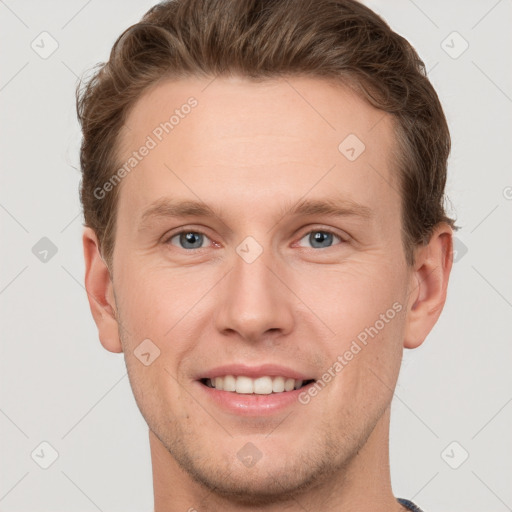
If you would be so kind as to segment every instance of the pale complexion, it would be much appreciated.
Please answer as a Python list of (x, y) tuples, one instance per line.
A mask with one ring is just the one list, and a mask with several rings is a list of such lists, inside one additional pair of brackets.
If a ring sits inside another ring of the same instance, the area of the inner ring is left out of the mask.
[[(316, 79), (298, 77), (255, 83), (240, 78), (194, 79), (162, 82), (142, 96), (130, 113), (122, 137), (122, 161), (192, 95), (199, 104), (121, 181), (112, 269), (108, 269), (100, 255), (96, 235), (86, 227), (83, 238), (89, 301), (103, 347), (112, 352), (124, 352), (130, 381), (138, 406), (149, 426), (156, 512), (189, 511), (292, 511), (307, 510), (368, 512), (401, 510), (390, 486), (388, 443), (390, 405), (404, 349), (419, 346), (435, 324), (444, 305), (451, 264), (451, 227), (439, 224), (428, 245), (417, 248), (415, 266), (407, 266), (401, 236), (401, 217), (396, 170), (393, 166), (394, 135), (390, 116), (368, 105), (351, 90)], [(318, 381), (364, 329), (372, 325), (397, 302), (403, 307), (306, 406), (296, 400), (267, 414), (239, 414), (212, 399), (212, 390), (199, 381), (210, 369), (223, 365), (238, 364), (253, 368), (266, 364), (279, 365)], [(157, 200), (162, 204), (187, 200), (200, 202), (216, 213), (208, 216), (142, 216)], [(344, 215), (289, 213), (301, 201), (331, 201), (346, 210)], [(367, 147), (355, 161), (350, 161), (337, 149), (342, 139), (354, 133)], [(146, 367), (133, 352), (147, 338), (160, 349), (160, 356)], [(235, 250), (250, 235), (263, 251), (251, 264)], [(245, 465), (238, 452), (244, 447), (261, 458), (252, 466)], [(191, 238), (176, 236), (183, 228)]]

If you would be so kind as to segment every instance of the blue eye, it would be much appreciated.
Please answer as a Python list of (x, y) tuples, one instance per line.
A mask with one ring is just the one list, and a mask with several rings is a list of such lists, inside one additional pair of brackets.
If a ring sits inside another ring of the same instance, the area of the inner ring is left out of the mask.
[(313, 248), (326, 248), (330, 247), (334, 238), (336, 238), (342, 242), (344, 241), (337, 235), (329, 231), (325, 230), (313, 230), (306, 234), (301, 240), (301, 241), (307, 238), (309, 243), (311, 244)]
[(171, 243), (172, 245), (176, 245), (171, 242), (174, 238), (178, 237), (178, 242), (181, 248), (186, 249), (196, 249), (201, 248), (205, 235), (199, 232), (193, 231), (182, 231), (169, 238), (168, 243)]
[[(180, 247), (181, 248), (187, 250), (202, 249), (204, 241), (209, 239), (205, 234), (197, 231), (189, 230), (183, 230), (170, 237), (165, 243)], [(341, 243), (346, 242), (341, 237), (328, 230), (312, 230), (305, 235), (300, 241), (301, 241), (307, 238), (312, 248), (321, 249), (331, 247), (334, 239), (338, 239)], [(177, 242), (172, 241), (177, 238)]]

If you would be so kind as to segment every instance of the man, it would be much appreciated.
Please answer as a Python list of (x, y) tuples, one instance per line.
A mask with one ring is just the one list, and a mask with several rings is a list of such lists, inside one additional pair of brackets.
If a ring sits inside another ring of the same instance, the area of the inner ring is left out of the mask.
[(380, 511), (419, 510), (413, 502), (393, 496), (389, 468), (389, 432), (390, 406), (404, 348), (419, 347), (435, 324), (444, 305), (452, 260), (452, 220), (445, 215), (443, 203), (450, 138), (443, 111), (416, 52), (372, 11), (355, 1), (177, 0), (156, 6), (118, 38), (107, 61), (78, 93), (77, 108), (83, 131), (81, 162), (83, 176), (81, 192), (86, 225), (83, 236), (88, 298), (102, 345), (111, 352), (123, 352), (136, 402), (149, 427), (156, 512), (195, 511)]

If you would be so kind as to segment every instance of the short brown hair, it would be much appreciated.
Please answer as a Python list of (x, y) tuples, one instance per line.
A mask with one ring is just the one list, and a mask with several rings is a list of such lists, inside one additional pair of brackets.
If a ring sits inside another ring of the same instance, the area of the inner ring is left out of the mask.
[(398, 151), (396, 157), (397, 176), (402, 200), (402, 238), (408, 264), (414, 264), (414, 247), (428, 242), (434, 226), (442, 221), (457, 229), (444, 210), (444, 192), (451, 141), (448, 126), (438, 97), (427, 77), (424, 64), (407, 40), (396, 33), (374, 12), (355, 0), (169, 0), (155, 5), (143, 17), (141, 21), (125, 30), (113, 45), (108, 62), (97, 64), (93, 76), (84, 84), (81, 80), (76, 89), (77, 113), (83, 132), (80, 156), (82, 179), (80, 193), (85, 222), (97, 234), (102, 255), (111, 268), (114, 245), (117, 199), (120, 187), (115, 187), (101, 200), (94, 192), (113, 176), (118, 166), (119, 134), (131, 108), (149, 87), (166, 78), (197, 77), (203, 78), (234, 74), (257, 80), (297, 75), (336, 80), (353, 88), (373, 106), (393, 115)]

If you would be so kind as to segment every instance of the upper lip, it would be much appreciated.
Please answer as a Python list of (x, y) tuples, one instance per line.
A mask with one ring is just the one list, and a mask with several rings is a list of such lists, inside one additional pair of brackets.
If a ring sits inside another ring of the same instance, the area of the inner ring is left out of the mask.
[(310, 380), (314, 378), (310, 375), (306, 374), (288, 367), (274, 364), (264, 364), (256, 366), (248, 366), (244, 364), (231, 364), (227, 365), (219, 366), (202, 372), (198, 375), (198, 379), (221, 377), (228, 375), (239, 376), (246, 376), (254, 379), (265, 376), (275, 377), (279, 376), (287, 378), (292, 378), (296, 380)]

